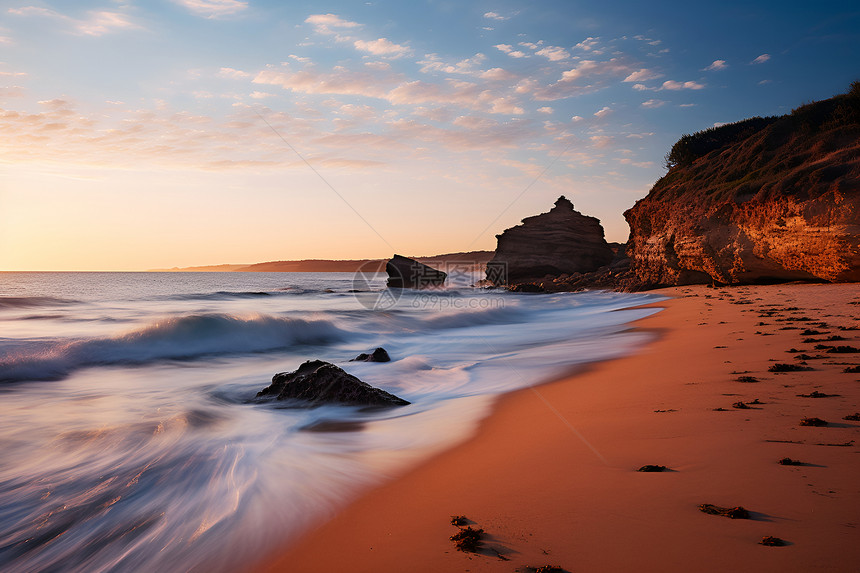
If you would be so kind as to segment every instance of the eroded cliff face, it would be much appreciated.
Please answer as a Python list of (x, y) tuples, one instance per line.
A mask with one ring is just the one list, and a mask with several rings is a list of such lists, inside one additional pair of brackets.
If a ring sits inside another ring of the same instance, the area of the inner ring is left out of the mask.
[[(731, 284), (799, 280), (860, 281), (860, 120), (860, 84), (848, 94), (805, 106), (786, 116), (756, 123), (752, 133), (746, 133), (702, 155), (675, 166), (625, 216), (632, 230), (627, 249), (632, 259), (632, 270), (641, 287), (717, 282)], [(711, 133), (719, 143), (719, 129)]]
[(575, 210), (571, 202), (563, 196), (556, 201), (555, 205), (549, 212), (523, 219), (522, 224), (504, 231), (501, 235), (497, 235), (498, 243), (494, 258), (488, 265), (488, 280), (496, 284), (515, 283), (542, 278), (547, 275), (557, 276), (563, 274), (591, 272), (613, 261), (613, 251), (604, 239), (604, 231), (598, 219), (583, 215)]

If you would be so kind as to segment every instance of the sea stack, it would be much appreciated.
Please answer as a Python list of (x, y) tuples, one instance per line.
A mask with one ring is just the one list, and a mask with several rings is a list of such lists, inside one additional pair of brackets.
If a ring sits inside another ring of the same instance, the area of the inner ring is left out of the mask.
[(386, 271), (389, 275), (387, 283), (388, 288), (409, 288), (416, 289), (443, 286), (447, 278), (446, 273), (423, 264), (415, 260), (395, 254), (391, 260), (386, 263)]
[(597, 218), (586, 216), (575, 210), (571, 201), (561, 195), (549, 212), (523, 219), (522, 224), (506, 230), (497, 237), (498, 242), (494, 258), (488, 264), (487, 280), (497, 285), (510, 284), (543, 278), (548, 275), (557, 276), (564, 274), (592, 272), (613, 261), (613, 251), (605, 240), (603, 228)]

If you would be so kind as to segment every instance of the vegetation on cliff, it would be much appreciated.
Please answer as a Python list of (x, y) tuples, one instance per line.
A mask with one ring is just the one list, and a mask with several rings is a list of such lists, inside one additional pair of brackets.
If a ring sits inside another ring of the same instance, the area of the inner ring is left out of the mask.
[[(747, 193), (772, 183), (785, 192), (798, 191), (806, 184), (816, 188), (849, 173), (850, 159), (857, 159), (856, 152), (860, 144), (860, 81), (854, 81), (847, 93), (826, 100), (804, 104), (785, 116), (755, 117), (683, 135), (664, 158), (668, 173), (656, 183), (650, 193), (659, 196), (687, 181), (710, 181), (707, 190), (710, 195), (727, 188), (741, 187), (735, 194)], [(842, 165), (822, 171), (812, 168), (821, 160)], [(795, 172), (796, 177), (784, 178), (789, 172)]]

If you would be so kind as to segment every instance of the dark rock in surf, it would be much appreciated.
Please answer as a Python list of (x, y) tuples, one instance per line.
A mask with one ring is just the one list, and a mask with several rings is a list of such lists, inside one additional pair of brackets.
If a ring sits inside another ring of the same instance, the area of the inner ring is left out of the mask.
[(447, 274), (412, 259), (395, 254), (391, 260), (386, 263), (386, 271), (389, 275), (387, 283), (388, 288), (408, 288), (417, 289), (443, 286), (447, 278)]
[(391, 360), (389, 355), (385, 349), (381, 347), (377, 347), (371, 354), (363, 353), (359, 354), (358, 356), (350, 360), (350, 362), (388, 362)]
[(272, 384), (258, 393), (257, 397), (272, 397), (278, 400), (301, 400), (308, 407), (315, 407), (327, 404), (337, 404), (376, 407), (408, 406), (409, 402), (378, 388), (372, 386), (347, 373), (340, 368), (330, 363), (318, 360), (304, 362), (296, 371), (276, 374), (272, 379)]

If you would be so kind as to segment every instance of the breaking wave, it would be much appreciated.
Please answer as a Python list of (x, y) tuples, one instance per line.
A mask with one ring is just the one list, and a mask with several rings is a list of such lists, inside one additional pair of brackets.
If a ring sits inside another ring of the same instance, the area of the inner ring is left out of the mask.
[(166, 318), (140, 329), (112, 337), (57, 341), (49, 344), (39, 341), (31, 351), (21, 347), (0, 358), (0, 381), (54, 380), (63, 378), (78, 368), (97, 365), (142, 364), (167, 360), (190, 360), (217, 354), (237, 354), (265, 352), (286, 349), (294, 346), (327, 344), (345, 339), (347, 333), (328, 321), (263, 316), (243, 317), (224, 314), (198, 314)]

